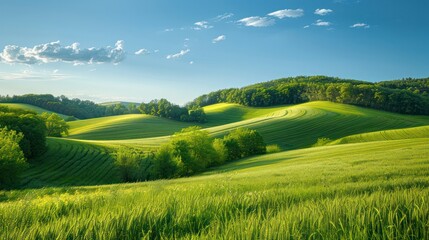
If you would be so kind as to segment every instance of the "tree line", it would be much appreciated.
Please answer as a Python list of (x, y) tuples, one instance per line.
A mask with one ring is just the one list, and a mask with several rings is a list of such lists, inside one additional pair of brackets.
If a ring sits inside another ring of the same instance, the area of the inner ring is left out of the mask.
[(29, 104), (43, 108), (50, 111), (70, 116), (71, 117), (65, 120), (85, 119), (126, 114), (138, 114), (143, 113), (166, 118), (178, 121), (193, 122), (203, 123), (207, 120), (203, 109), (197, 106), (189, 107), (181, 107), (172, 103), (165, 99), (153, 100), (148, 103), (141, 103), (140, 105), (132, 103), (126, 105), (119, 103), (106, 105), (102, 105), (86, 100), (81, 100), (76, 98), (70, 99), (64, 96), (55, 97), (49, 94), (44, 94), (40, 95), (34, 94), (26, 94), (28, 95), (16, 96), (0, 96), (0, 102), (5, 103), (22, 103)]
[(192, 175), (203, 171), (210, 167), (216, 166), (245, 157), (266, 153), (266, 145), (262, 137), (257, 131), (245, 128), (236, 129), (222, 138), (214, 138), (210, 137), (208, 132), (203, 130), (199, 127), (195, 126), (183, 129), (173, 135), (168, 143), (162, 145), (156, 150), (144, 152), (123, 147), (118, 150), (115, 156), (115, 163), (119, 169), (123, 181), (128, 182), (173, 178)]
[(328, 101), (349, 104), (399, 113), (429, 115), (429, 100), (428, 93), (429, 83), (428, 79), (414, 80), (407, 79), (389, 82), (374, 83), (352, 80), (347, 80), (322, 76), (314, 76), (312, 77), (303, 77), (287, 78), (256, 84), (241, 88), (233, 88), (220, 90), (203, 95), (188, 103), (188, 106), (199, 106), (201, 107), (217, 103), (225, 102), (242, 104), (242, 105), (259, 107), (286, 104), (294, 104), (312, 101)]

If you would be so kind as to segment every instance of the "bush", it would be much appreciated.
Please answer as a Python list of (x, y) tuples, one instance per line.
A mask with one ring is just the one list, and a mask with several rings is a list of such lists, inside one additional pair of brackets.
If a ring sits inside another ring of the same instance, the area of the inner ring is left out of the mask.
[(190, 175), (197, 172), (201, 172), (203, 170), (208, 166), (210, 166), (216, 161), (215, 157), (216, 157), (215, 151), (213, 147), (213, 141), (208, 132), (206, 131), (202, 131), (201, 127), (193, 126), (181, 130), (181, 132), (175, 133), (172, 137), (170, 144), (173, 152), (173, 155), (179, 159), (183, 163), (182, 174), (185, 175)]
[(151, 157), (140, 152), (131, 149), (125, 148), (121, 148), (117, 150), (115, 158), (115, 164), (119, 169), (120, 174), (121, 178), (124, 182), (133, 182), (138, 181), (147, 180), (151, 178), (150, 173), (150, 168), (152, 164), (152, 160)]
[(328, 144), (329, 143), (333, 141), (329, 138), (327, 138), (321, 137), (323, 138), (318, 138), (317, 142), (312, 146), (314, 147), (323, 146)]
[(241, 156), (242, 157), (246, 157), (259, 154), (263, 154), (266, 153), (266, 145), (261, 135), (255, 130), (251, 130), (247, 128), (239, 128), (229, 133), (225, 138), (226, 139), (234, 139), (238, 144), (240, 150)]
[(178, 177), (181, 170), (183, 166), (183, 163), (178, 158), (173, 155), (173, 152), (170, 146), (171, 145), (162, 145), (158, 150), (155, 155), (155, 158), (153, 162), (152, 175), (154, 179), (166, 179), (171, 178)]
[(277, 153), (282, 151), (282, 150), (279, 145), (275, 144), (271, 144), (273, 145), (267, 145), (266, 150), (266, 152), (270, 154), (271, 153)]
[(215, 160), (213, 163), (213, 165), (220, 165), (224, 163), (228, 158), (228, 150), (223, 140), (221, 139), (216, 138), (213, 142), (213, 147), (215, 154), (216, 154), (214, 158)]
[(7, 128), (1, 128), (0, 131), (0, 189), (10, 188), (11, 187), (18, 183), (18, 175), (27, 167), (27, 163), (24, 156), (23, 152), (19, 146), (19, 142), (23, 139), (23, 134), (12, 130), (8, 130)]

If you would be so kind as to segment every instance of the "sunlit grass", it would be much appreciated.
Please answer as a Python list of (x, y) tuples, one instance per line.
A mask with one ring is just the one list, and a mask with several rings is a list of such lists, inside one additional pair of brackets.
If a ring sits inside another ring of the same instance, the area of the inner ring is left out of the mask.
[(110, 185), (94, 187), (54, 188), (14, 191), (0, 193), (0, 239), (147, 239), (162, 238), (229, 239), (427, 239), (429, 234), (429, 138), (338, 145), (304, 149), (255, 157), (232, 163), (196, 177), (131, 184)]

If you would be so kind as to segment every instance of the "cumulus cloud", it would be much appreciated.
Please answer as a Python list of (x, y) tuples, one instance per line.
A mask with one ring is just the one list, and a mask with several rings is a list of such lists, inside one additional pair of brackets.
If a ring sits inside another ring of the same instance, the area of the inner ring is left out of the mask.
[(265, 27), (273, 25), (275, 22), (275, 20), (267, 17), (251, 16), (253, 17), (249, 17), (238, 20), (238, 23), (242, 24), (246, 26), (257, 27)]
[(370, 27), (371, 26), (365, 23), (357, 23), (352, 25), (349, 27), (354, 28), (367, 28), (365, 29), (370, 28)]
[(310, 27), (310, 25), (305, 25), (303, 28), (305, 29)]
[(213, 26), (209, 25), (210, 24), (206, 21), (198, 21), (200, 22), (195, 22), (194, 25), (193, 29), (196, 30), (200, 30), (213, 28)]
[(314, 14), (324, 16), (328, 14), (333, 12), (333, 10), (329, 9), (316, 9), (314, 13)]
[(179, 58), (185, 55), (190, 52), (190, 49), (185, 49), (187, 50), (181, 50), (179, 53), (167, 55), (166, 58), (168, 59), (172, 59)]
[(150, 53), (150, 51), (146, 49), (142, 48), (144, 49), (140, 49), (133, 54), (137, 55), (146, 55)]
[(234, 16), (234, 14), (232, 13), (225, 13), (220, 15), (219, 15), (214, 18), (213, 21), (218, 22), (225, 20)]
[(313, 24), (313, 25), (318, 26), (328, 26), (332, 25), (332, 23), (325, 21), (324, 21), (320, 19), (318, 20), (314, 23)]
[(74, 43), (68, 46), (62, 46), (59, 41), (37, 45), (33, 47), (22, 47), (14, 45), (6, 45), (0, 55), (0, 61), (11, 64), (15, 63), (30, 64), (36, 64), (56, 62), (61, 62), (72, 63), (76, 65), (98, 63), (112, 63), (116, 64), (124, 60), (125, 57), (124, 44), (123, 40), (118, 40), (113, 48), (109, 46), (100, 48), (80, 48), (78, 43)]
[(284, 10), (279, 10), (268, 14), (268, 16), (271, 16), (276, 17), (280, 19), (287, 18), (293, 18), (302, 17), (304, 14), (304, 10), (302, 9), (282, 9)]
[(226, 40), (226, 36), (225, 35), (221, 35), (217, 37), (212, 40), (212, 43), (215, 43)]

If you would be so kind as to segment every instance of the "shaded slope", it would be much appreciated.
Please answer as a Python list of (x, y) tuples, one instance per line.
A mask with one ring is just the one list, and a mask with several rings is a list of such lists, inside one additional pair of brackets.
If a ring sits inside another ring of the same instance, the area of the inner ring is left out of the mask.
[(108, 147), (84, 143), (65, 139), (47, 138), (48, 150), (45, 154), (34, 160), (30, 168), (22, 176), (22, 187), (29, 187), (64, 186), (73, 185), (93, 185), (120, 182), (114, 165), (114, 161), (111, 155), (112, 149)]

